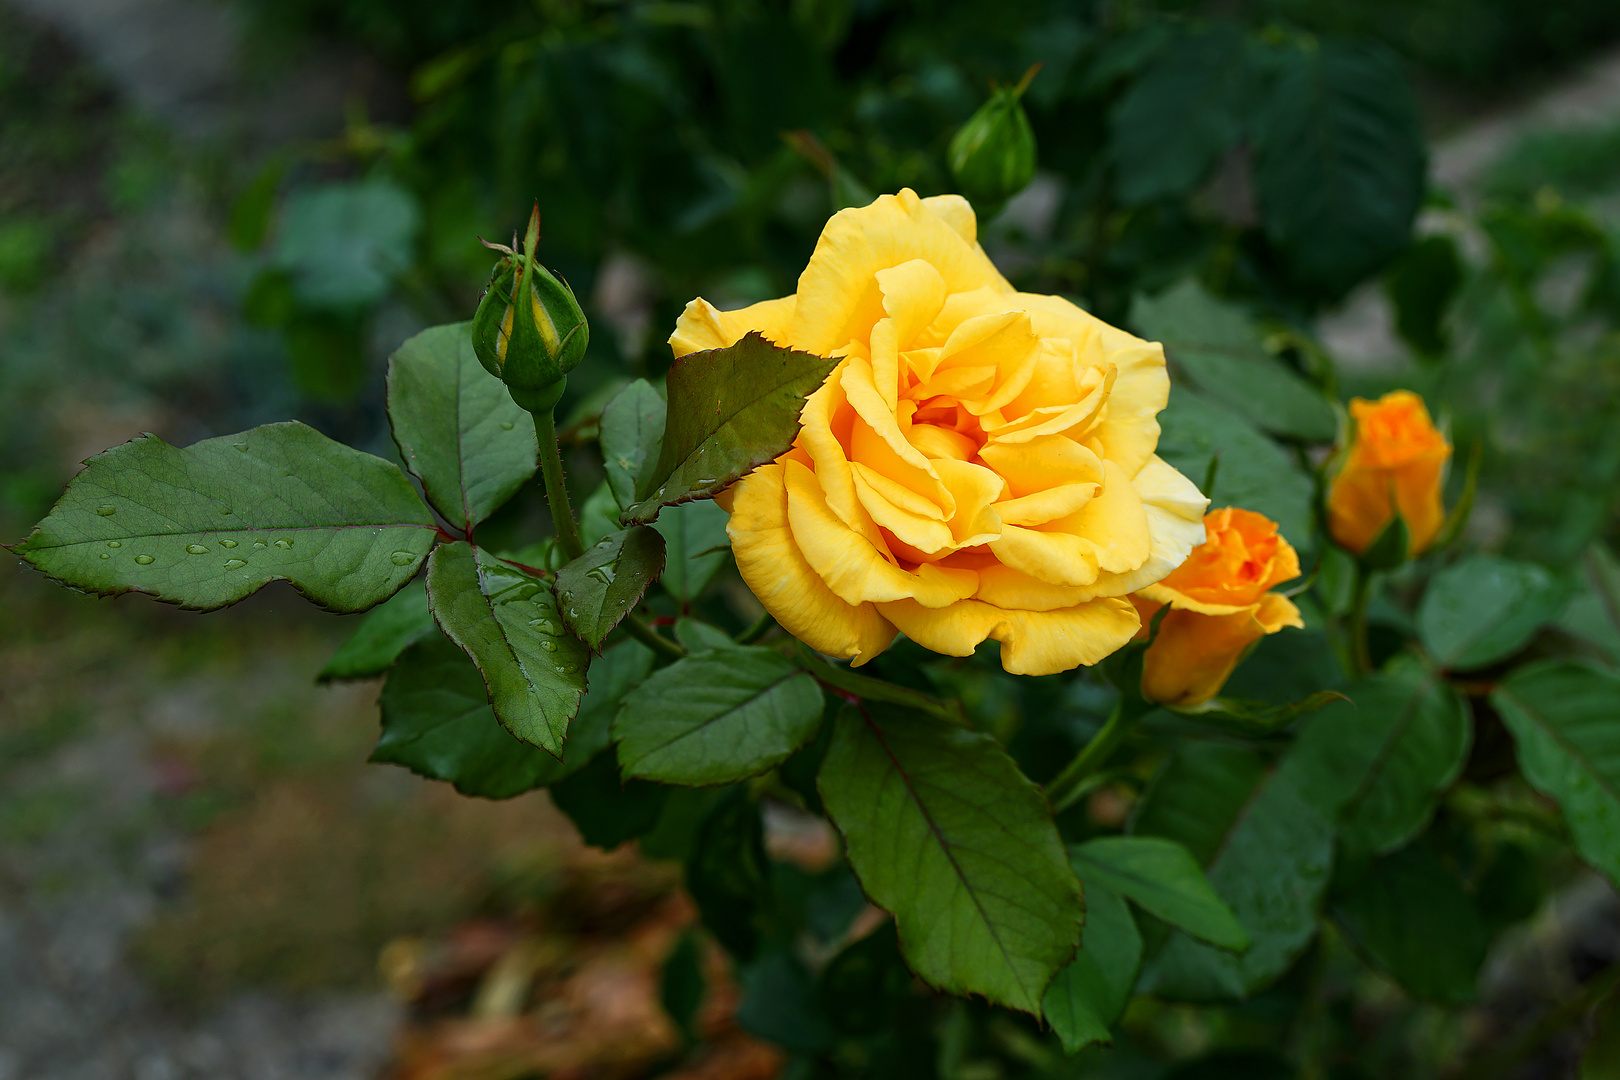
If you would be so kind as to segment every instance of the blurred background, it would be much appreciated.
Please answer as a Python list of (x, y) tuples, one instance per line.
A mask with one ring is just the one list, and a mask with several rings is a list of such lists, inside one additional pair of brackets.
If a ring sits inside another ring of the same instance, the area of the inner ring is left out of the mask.
[[(545, 260), (568, 276), (597, 329), (562, 409), (577, 434), (623, 378), (662, 373), (675, 315), (696, 294), (726, 308), (789, 292), (828, 214), (878, 192), (958, 190), (946, 153), (952, 135), (992, 92), (1041, 64), (1024, 98), (1039, 148), (1036, 178), (1008, 201), (976, 197), (985, 247), (1021, 289), (1067, 294), (1106, 319), (1134, 326), (1133, 304), (1189, 283), (1262, 319), (1279, 354), (1351, 395), (1411, 385), (1447, 417), (1462, 460), (1476, 443), (1483, 457), (1473, 542), (1566, 571), (1616, 539), (1620, 463), (1620, 7), (1611, 0), (1284, 0), (947, 3), (922, 0), (483, 0), (0, 0), (0, 533), (20, 539), (88, 455), (149, 430), (177, 445), (292, 416), (370, 452), (393, 457), (381, 404), (386, 354), (420, 327), (470, 316), (492, 260), (476, 238), (503, 239), (540, 199)], [(229, 611), (198, 618), (136, 597), (102, 601), (70, 594), (5, 561), (0, 593), (0, 1078), (776, 1076), (781, 1056), (737, 1032), (723, 972), (697, 1014), (718, 1054), (670, 1073), (684, 1034), (671, 1019), (682, 972), (718, 962), (684, 932), (692, 918), (669, 863), (585, 848), (540, 792), (495, 805), (364, 760), (375, 735), (376, 683), (318, 686), (313, 676), (353, 626), (276, 587)], [(1607, 885), (1579, 877), (1490, 960), (1478, 1005), (1442, 1010), (1373, 986), (1345, 1022), (1400, 1075), (1430, 1075), (1460, 1046), (1512, 1036), (1620, 950), (1620, 920)], [(1579, 1030), (1543, 1042), (1514, 1076), (1565, 1076), (1584, 1036)], [(771, 853), (812, 867), (832, 856), (829, 837), (774, 832)], [(488, 525), (517, 537), (545, 530), (532, 495)], [(1619, 648), (1598, 609), (1571, 608), (1569, 630)], [(541, 1045), (506, 1023), (537, 1000), (549, 1011)], [(464, 1071), (469, 1047), (506, 1063)], [(594, 465), (578, 454), (573, 469), (588, 491)]]

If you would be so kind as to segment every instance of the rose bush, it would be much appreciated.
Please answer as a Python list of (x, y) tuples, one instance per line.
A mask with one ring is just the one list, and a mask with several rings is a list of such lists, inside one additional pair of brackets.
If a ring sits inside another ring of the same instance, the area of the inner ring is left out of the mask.
[(905, 189), (862, 208), (842, 210), (828, 222), (794, 294), (725, 313), (700, 298), (689, 303), (670, 340), (676, 355), (732, 345), (747, 333), (841, 362), (803, 409), (801, 431), (791, 452), (748, 475), (729, 492), (731, 544), (743, 579), (783, 627), (817, 650), (862, 664), (887, 648), (897, 630), (935, 652), (963, 657), (988, 638), (1001, 642), (1003, 667), (1017, 674), (1050, 674), (1097, 662), (1132, 638), (1140, 624), (1128, 595), (1166, 577), (1203, 540), (1205, 499), (1194, 484), (1154, 455), (1169, 387), (1162, 349), (1106, 324), (1060, 297), (1015, 292), (977, 244), (975, 214), (957, 195), (924, 199)]
[(1147, 700), (1185, 707), (1200, 705), (1216, 695), (1248, 650), (1261, 638), (1287, 627), (1304, 628), (1298, 608), (1289, 598), (1269, 590), (1300, 575), (1297, 553), (1279, 533), (1276, 524), (1256, 512), (1228, 507), (1205, 516), (1206, 540), (1171, 574), (1133, 596), (1143, 622), (1145, 637), (1147, 624), (1162, 607), (1169, 607), (1144, 657), (1142, 693)]
[(1365, 553), (1398, 512), (1408, 531), (1408, 554), (1415, 556), (1428, 548), (1439, 533), (1444, 519), (1441, 495), (1444, 467), (1452, 452), (1450, 444), (1433, 423), (1421, 397), (1410, 391), (1397, 389), (1374, 402), (1356, 397), (1348, 406), (1356, 430), (1343, 465), (1331, 484), (1327, 503), (1330, 531), (1337, 542), (1356, 554)]

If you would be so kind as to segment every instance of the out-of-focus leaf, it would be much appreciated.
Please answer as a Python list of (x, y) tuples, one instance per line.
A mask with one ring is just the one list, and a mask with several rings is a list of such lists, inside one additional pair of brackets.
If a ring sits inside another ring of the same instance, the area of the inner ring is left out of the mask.
[[(889, 1023), (897, 1001), (909, 995), (911, 979), (900, 958), (897, 935), (892, 921), (886, 921), (875, 930), (841, 950), (822, 970), (817, 984), (820, 1012), (841, 1032), (857, 1036), (876, 1035)], [(842, 880), (854, 883), (852, 878), (845, 876)]]
[(1394, 265), (1385, 279), (1385, 291), (1394, 306), (1397, 333), (1421, 356), (1434, 357), (1444, 352), (1450, 340), (1444, 324), (1451, 305), (1462, 284), (1464, 268), (1455, 242), (1450, 236), (1435, 234), (1416, 241)]
[(734, 956), (746, 961), (754, 958), (770, 919), (769, 864), (765, 852), (760, 809), (740, 786), (724, 792), (709, 810), (698, 829), (694, 849), (686, 864), (686, 887), (696, 904), (706, 926)]
[(1219, 156), (1236, 143), (1242, 131), (1241, 117), (1249, 82), (1248, 45), (1241, 30), (1229, 25), (1218, 25), (1203, 30), (1177, 33), (1126, 91), (1111, 115), (1109, 150), (1115, 166), (1120, 200), (1132, 205), (1186, 193), (1203, 181)]
[(1273, 75), (1252, 125), (1255, 154), (1255, 182), (1266, 234), (1300, 283), (1332, 297), (1339, 295), (1405, 249), (1423, 196), (1426, 154), (1414, 96), (1397, 59), (1380, 46), (1337, 39), (1320, 39), (1311, 46), (1289, 45), (1272, 54)]
[(536, 471), (538, 448), (531, 418), (514, 402), (503, 384), (485, 371), (472, 351), (468, 322), (430, 328), (408, 339), (391, 357), (388, 372), (387, 407), (394, 439), (407, 468), (420, 479), (431, 503), (446, 520), (468, 531), (513, 496)]
[(1384, 671), (1346, 689), (1347, 700), (1330, 705), (1311, 719), (1296, 744), (1296, 753), (1319, 774), (1311, 784), (1329, 800), (1343, 799), (1339, 811), (1340, 839), (1348, 856), (1388, 853), (1406, 843), (1426, 825), (1438, 796), (1457, 778), (1471, 745), (1468, 709), (1448, 683), (1413, 663), (1395, 663)]
[(1612, 881), (1620, 884), (1620, 723), (1620, 675), (1591, 665), (1568, 660), (1547, 660), (1520, 667), (1500, 683), (1490, 698), (1517, 741), (1519, 762), (1525, 777), (1535, 788), (1559, 803), (1580, 855)]
[(1173, 387), (1168, 405), (1158, 418), (1163, 431), (1157, 453), (1187, 477), (1202, 479), (1207, 474), (1212, 457), (1219, 454), (1215, 506), (1238, 506), (1261, 513), (1278, 523), (1280, 531), (1296, 548), (1309, 549), (1312, 545), (1312, 484), (1289, 455), (1278, 445), (1229, 409), (1184, 387)]
[(1162, 342), (1169, 360), (1204, 392), (1266, 431), (1320, 442), (1333, 439), (1338, 425), (1334, 411), (1323, 394), (1267, 350), (1253, 321), (1238, 307), (1215, 299), (1195, 280), (1189, 279), (1158, 297), (1137, 296), (1131, 311), (1131, 321), (1146, 338)]
[(386, 180), (376, 179), (354, 182), (342, 182), (298, 189), (289, 195), (281, 210), (274, 262), (289, 272), (300, 300), (310, 306), (328, 309), (351, 309), (374, 304), (388, 294), (394, 277), (410, 264), (420, 217), (415, 198), (406, 190)]
[(405, 650), (391, 671), (379, 701), (383, 732), (369, 760), (401, 765), (422, 776), (451, 782), (461, 794), (494, 799), (509, 798), (555, 781), (572, 770), (549, 752), (517, 740), (497, 722), (477, 669), (458, 647), (437, 633)]
[(667, 391), (669, 404), (664, 435), (656, 465), (637, 486), (640, 501), (626, 513), (624, 520), (645, 523), (653, 520), (664, 506), (713, 496), (757, 466), (769, 462), (790, 449), (799, 429), (799, 416), (806, 397), (820, 386), (837, 362), (773, 345), (757, 332), (751, 332), (733, 346), (688, 354), (677, 359), (668, 374)]
[(1264, 763), (1256, 753), (1244, 747), (1222, 743), (1188, 742), (1176, 748), (1160, 767), (1134, 812), (1129, 827), (1135, 835), (1167, 837), (1186, 847), (1201, 866), (1207, 866), (1263, 776)]
[(402, 651), (435, 629), (425, 590), (421, 582), (412, 582), (382, 604), (367, 613), (355, 631), (333, 655), (317, 676), (317, 682), (367, 678), (384, 674)]
[(1070, 848), (1070, 860), (1085, 889), (1092, 913), (1098, 885), (1118, 893), (1169, 924), (1181, 928), (1193, 936), (1226, 949), (1241, 950), (1249, 946), (1249, 937), (1224, 901), (1211, 889), (1202, 869), (1185, 846), (1165, 838), (1145, 836), (1104, 836)]
[(1086, 921), (1081, 946), (1074, 959), (1059, 971), (1043, 997), (1043, 1015), (1061, 1041), (1065, 1053), (1072, 1054), (1091, 1044), (1112, 1042), (1109, 1027), (1119, 1018), (1129, 997), (1141, 959), (1142, 941), (1134, 920), (1121, 897), (1103, 884), (1088, 881), (1085, 885)]
[(870, 704), (842, 710), (818, 783), (824, 806), (846, 840), (849, 860), (869, 898), (895, 915), (902, 951), (911, 969), (931, 984), (949, 992), (982, 994), (992, 1002), (1038, 1015), (1046, 987), (1056, 972), (1072, 958), (1082, 921), (1081, 893), (1042, 795), (989, 736), (940, 724), (935, 718)]
[(1438, 664), (1447, 669), (1466, 670), (1482, 667), (1509, 656), (1521, 649), (1540, 627), (1556, 618), (1568, 598), (1568, 586), (1542, 566), (1489, 555), (1472, 555), (1435, 574), (1428, 583), (1417, 617), (1418, 636)]
[(337, 443), (299, 422), (284, 422), (199, 442), (181, 450), (149, 434), (92, 457), (44, 520), (12, 551), (51, 577), (102, 596), (138, 590), (188, 609), (211, 610), (241, 600), (273, 580), (286, 580), (315, 603), (334, 611), (362, 611), (389, 597), (414, 576), (435, 540), (438, 527), (403, 473), (388, 462)]
[(1581, 587), (1573, 597), (1558, 621), (1560, 628), (1598, 646), (1614, 664), (1620, 664), (1620, 563), (1606, 546), (1594, 543), (1582, 558)]
[(611, 851), (626, 842), (649, 833), (657, 826), (672, 788), (639, 780), (622, 781), (614, 752), (610, 747), (597, 754), (574, 774), (551, 785), (550, 795), (554, 804), (570, 818), (587, 845)]
[(685, 657), (655, 674), (627, 696), (613, 726), (625, 775), (685, 785), (728, 783), (763, 773), (781, 762), (816, 734), (822, 716), (823, 698), (818, 684), (788, 659), (771, 649), (731, 647)]
[(729, 547), (727, 527), (730, 515), (709, 499), (665, 508), (653, 526), (665, 539), (668, 556), (661, 584), (677, 600), (688, 601), (696, 598), (726, 563), (727, 550), (715, 550)]
[(609, 486), (620, 508), (627, 508), (634, 502), (638, 478), (656, 460), (665, 425), (665, 401), (656, 389), (644, 379), (638, 379), (623, 388), (603, 408), (600, 424), (600, 442)]
[(837, 1033), (819, 1011), (815, 982), (800, 960), (786, 949), (773, 948), (743, 968), (739, 977), (742, 999), (737, 1008), (736, 1019), (739, 1026), (757, 1037), (771, 1041), (793, 1052), (810, 1055), (822, 1053), (835, 1044)]
[(511, 733), (558, 756), (586, 685), (589, 649), (563, 627), (548, 583), (461, 540), (438, 547), (428, 565), (427, 591), (436, 622), (471, 657), (483, 675), (496, 716)]
[(643, 525), (610, 533), (558, 571), (556, 581), (558, 607), (565, 626), (593, 649), (599, 649), (603, 641), (641, 599), (649, 585), (657, 579), (664, 566), (664, 541), (656, 531)]
[(1476, 979), (1491, 939), (1488, 928), (1461, 882), (1443, 866), (1429, 846), (1420, 842), (1374, 862), (1349, 891), (1335, 900), (1334, 913), (1353, 941), (1389, 974), (1417, 996), (1455, 1004), (1465, 1003), (1474, 999)]

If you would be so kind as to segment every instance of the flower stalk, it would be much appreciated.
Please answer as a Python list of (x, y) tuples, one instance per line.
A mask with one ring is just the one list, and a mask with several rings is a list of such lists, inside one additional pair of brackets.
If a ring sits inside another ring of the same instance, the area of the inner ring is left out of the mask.
[(567, 492), (552, 410), (546, 409), (532, 413), (539, 447), (542, 475), (556, 535), (570, 561), (584, 553), (584, 544), (572, 511)]

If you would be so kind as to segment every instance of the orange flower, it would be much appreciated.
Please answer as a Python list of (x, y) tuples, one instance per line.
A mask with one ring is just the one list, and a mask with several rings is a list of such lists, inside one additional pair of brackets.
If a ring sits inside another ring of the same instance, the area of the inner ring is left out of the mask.
[(1364, 554), (1398, 512), (1405, 523), (1409, 538), (1408, 554), (1415, 556), (1432, 544), (1443, 523), (1441, 496), (1442, 472), (1453, 448), (1435, 427), (1421, 398), (1410, 391), (1400, 390), (1385, 395), (1377, 402), (1354, 398), (1349, 407), (1356, 426), (1354, 441), (1328, 495), (1329, 528), (1336, 542), (1356, 554)]
[(1192, 552), (1186, 562), (1160, 582), (1139, 590), (1132, 598), (1141, 616), (1144, 638), (1151, 619), (1164, 605), (1170, 608), (1144, 658), (1142, 693), (1146, 699), (1183, 707), (1199, 705), (1216, 695), (1249, 648), (1259, 639), (1286, 626), (1304, 627), (1297, 608), (1288, 598), (1268, 590), (1299, 575), (1298, 554), (1278, 532), (1276, 524), (1260, 514), (1237, 508), (1222, 508), (1205, 516), (1206, 541)]

